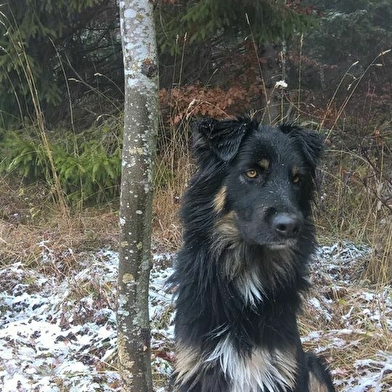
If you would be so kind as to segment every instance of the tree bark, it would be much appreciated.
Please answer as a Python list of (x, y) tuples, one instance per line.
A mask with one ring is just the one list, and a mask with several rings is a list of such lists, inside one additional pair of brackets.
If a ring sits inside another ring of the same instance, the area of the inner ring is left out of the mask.
[(148, 0), (119, 0), (125, 80), (124, 135), (123, 144), (122, 171), (120, 206), (120, 239), (117, 316), (118, 330), (118, 346), (120, 369), (123, 381), (123, 391), (152, 392), (150, 336), (148, 301), (149, 274), (151, 265), (151, 233), (153, 182), (153, 169), (156, 146), (156, 137), (158, 125), (158, 73), (155, 29), (153, 15), (152, 2)]

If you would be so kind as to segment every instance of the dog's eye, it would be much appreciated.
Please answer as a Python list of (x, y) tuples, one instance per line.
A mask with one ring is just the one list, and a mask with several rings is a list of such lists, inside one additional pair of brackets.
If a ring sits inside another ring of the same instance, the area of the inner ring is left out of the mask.
[(299, 174), (294, 174), (292, 178), (292, 183), (297, 184), (301, 181), (301, 178)]
[(250, 169), (245, 172), (246, 177), (251, 178), (249, 179), (253, 179), (257, 177), (258, 175), (258, 174), (257, 170), (253, 169)]

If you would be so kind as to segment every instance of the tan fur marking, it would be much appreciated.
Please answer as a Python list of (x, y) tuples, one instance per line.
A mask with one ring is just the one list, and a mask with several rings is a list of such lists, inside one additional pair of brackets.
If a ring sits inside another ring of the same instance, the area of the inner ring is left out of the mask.
[(299, 174), (299, 168), (297, 166), (293, 166), (291, 172), (292, 170), (292, 175), (294, 176), (298, 174)]
[(237, 227), (234, 220), (236, 212), (232, 211), (220, 218), (216, 224), (216, 228), (219, 235), (220, 242), (223, 242), (225, 246), (229, 244), (236, 244), (240, 241), (241, 237)]
[(320, 380), (311, 372), (309, 372), (309, 381), (308, 386), (309, 392), (328, 392), (328, 390), (325, 384), (321, 384)]
[[(218, 256), (224, 249), (231, 249), (230, 257), (226, 260), (223, 271), (228, 279), (233, 280), (237, 280), (240, 291), (249, 303), (254, 303), (256, 299), (260, 299), (263, 292), (263, 279), (258, 275), (259, 271), (253, 270), (247, 271), (244, 267), (244, 257), (247, 245), (244, 241), (235, 222), (236, 213), (233, 210), (220, 218), (216, 223), (216, 229), (214, 234), (213, 251)], [(294, 275), (293, 271), (295, 267), (292, 263), (293, 255), (292, 247), (283, 249), (271, 249), (265, 255), (263, 260), (263, 267), (265, 272), (264, 277), (268, 276), (269, 284), (276, 286), (280, 285), (282, 281), (290, 281)]]
[(220, 218), (216, 223), (215, 227), (213, 247), (212, 250), (216, 255), (220, 255), (223, 250), (227, 248), (232, 250), (231, 257), (225, 264), (225, 274), (230, 279), (234, 279), (239, 273), (242, 267), (243, 257), (242, 258), (243, 248), (243, 242), (235, 221), (235, 212), (231, 211)]
[(293, 166), (291, 171), (292, 173), (292, 181), (293, 183), (297, 183), (300, 181), (300, 177), (299, 168), (297, 166)]
[(270, 165), (270, 161), (266, 159), (261, 159), (263, 160), (259, 161), (259, 166), (262, 168), (260, 169), (266, 170), (268, 169)]
[(223, 186), (216, 195), (214, 199), (214, 207), (216, 212), (218, 213), (222, 212), (226, 202), (227, 192), (227, 188), (224, 186)]
[(180, 385), (185, 383), (192, 377), (196, 375), (201, 373), (200, 365), (202, 362), (200, 353), (196, 350), (182, 345), (177, 346), (176, 354), (175, 379), (176, 379), (175, 384)]

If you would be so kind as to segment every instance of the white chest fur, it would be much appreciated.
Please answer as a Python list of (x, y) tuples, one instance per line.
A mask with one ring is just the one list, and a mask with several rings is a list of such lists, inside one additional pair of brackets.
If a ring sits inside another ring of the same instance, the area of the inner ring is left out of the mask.
[(284, 352), (277, 350), (271, 351), (263, 349), (255, 349), (250, 356), (240, 356), (234, 348), (230, 340), (230, 336), (226, 336), (217, 346), (211, 354), (206, 360), (207, 363), (218, 361), (223, 371), (231, 380), (231, 389), (227, 392), (278, 392), (280, 387), (283, 390), (288, 390), (293, 388), (295, 384), (295, 377), (297, 366), (294, 352)]

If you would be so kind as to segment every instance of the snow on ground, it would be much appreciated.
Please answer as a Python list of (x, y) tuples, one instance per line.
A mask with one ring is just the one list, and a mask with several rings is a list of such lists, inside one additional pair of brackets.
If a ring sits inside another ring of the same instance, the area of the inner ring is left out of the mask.
[[(370, 256), (371, 250), (364, 246), (360, 247), (350, 243), (338, 243), (331, 246), (324, 246), (319, 248), (314, 261), (311, 265), (311, 280), (314, 286), (311, 292), (316, 295), (310, 299), (306, 305), (315, 319), (322, 318), (326, 319), (325, 325), (336, 325), (320, 331), (315, 331), (302, 338), (304, 345), (309, 341), (313, 341), (312, 350), (323, 355), (328, 351), (332, 352), (331, 359), (331, 369), (337, 391), (354, 392), (363, 392), (368, 391), (377, 392), (392, 391), (392, 353), (376, 347), (383, 347), (390, 346), (389, 342), (382, 341), (392, 332), (392, 290), (388, 287), (373, 290), (359, 282), (361, 272), (362, 259)], [(348, 357), (356, 355), (362, 355), (354, 363), (343, 366), (334, 367), (334, 354), (340, 357), (342, 352)], [(374, 341), (374, 349), (371, 354), (367, 349)], [(319, 347), (318, 343), (322, 341), (323, 345)], [(366, 349), (361, 351), (361, 345)]]
[[(115, 252), (104, 250), (86, 255), (84, 262), (76, 266), (71, 251), (61, 255), (55, 255), (46, 243), (42, 243), (42, 261), (39, 267), (29, 268), (17, 263), (0, 268), (0, 282), (2, 289), (0, 296), (0, 390), (4, 392), (82, 391), (120, 391), (120, 380), (116, 367), (115, 293), (118, 257)], [(344, 392), (392, 391), (392, 353), (381, 350), (366, 357), (357, 358), (351, 368), (333, 367), (333, 353), (354, 348), (369, 334), (377, 335), (380, 328), (392, 329), (392, 309), (391, 292), (387, 289), (376, 291), (354, 288), (351, 282), (353, 267), (370, 250), (347, 243), (319, 248), (312, 269), (312, 278), (317, 294), (309, 297), (306, 307), (326, 324), (340, 325), (337, 329), (325, 329), (308, 333), (303, 339), (304, 345), (321, 354), (332, 352), (332, 369), (337, 389)], [(157, 385), (164, 385), (170, 374), (173, 357), (173, 308), (171, 294), (166, 291), (164, 284), (170, 274), (173, 255), (163, 254), (154, 256), (154, 267), (151, 273), (150, 304), (154, 380)], [(344, 301), (343, 314), (334, 314), (333, 304), (337, 301)]]
[[(115, 355), (115, 337), (114, 287), (117, 270), (117, 255), (110, 252), (100, 252), (87, 258), (84, 265), (72, 275), (67, 277), (60, 272), (54, 276), (32, 269), (25, 268), (19, 263), (2, 268), (0, 272), (0, 281), (3, 289), (0, 295), (0, 359), (0, 388), (3, 392), (28, 391), (111, 391), (119, 387), (119, 378), (117, 372), (105, 364)], [(43, 253), (42, 267), (53, 271), (51, 264), (62, 262), (53, 259), (50, 251)]]

